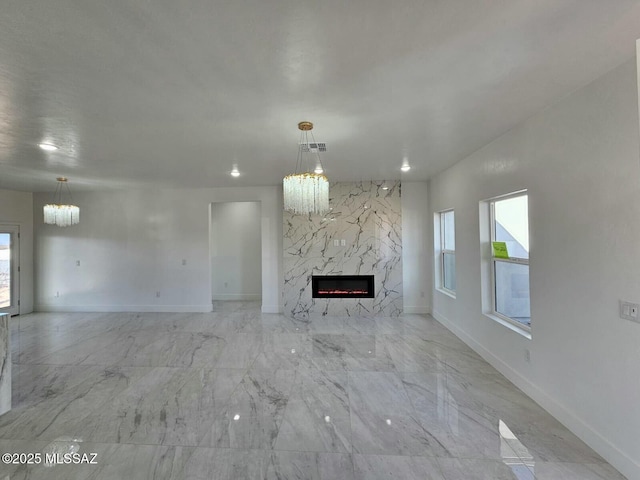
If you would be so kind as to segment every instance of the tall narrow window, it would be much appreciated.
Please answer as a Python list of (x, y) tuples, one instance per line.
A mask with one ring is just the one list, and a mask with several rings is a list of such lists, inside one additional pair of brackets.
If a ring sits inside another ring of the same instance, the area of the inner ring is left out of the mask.
[(0, 232), (0, 309), (8, 308), (11, 304), (11, 242), (11, 234), (9, 233)]
[(440, 243), (441, 247), (440, 260), (440, 274), (441, 272), (440, 284), (443, 289), (450, 292), (455, 293), (456, 289), (455, 254), (455, 219), (453, 210), (440, 212)]
[(531, 324), (529, 282), (529, 240), (528, 197), (526, 193), (520, 193), (510, 196), (497, 198), (490, 202), (490, 225), (492, 254), (491, 259), (493, 295), (493, 313), (529, 330)]

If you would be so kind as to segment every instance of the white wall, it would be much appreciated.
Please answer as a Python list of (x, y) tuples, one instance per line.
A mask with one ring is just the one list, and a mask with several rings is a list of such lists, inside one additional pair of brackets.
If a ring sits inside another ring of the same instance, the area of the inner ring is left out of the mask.
[(209, 246), (210, 204), (217, 202), (255, 201), (261, 203), (263, 312), (277, 312), (281, 310), (282, 254), (282, 210), (281, 187), (254, 187), (249, 188), (180, 189), (134, 190), (118, 192), (74, 193), (74, 200), (81, 209), (80, 225), (62, 228), (42, 224), (42, 206), (48, 199), (47, 194), (34, 194), (33, 216), (35, 224), (36, 290), (36, 310), (64, 311), (211, 311), (211, 283)]
[(427, 182), (403, 182), (401, 202), (402, 206), (402, 249), (404, 309), (404, 314), (411, 314), (430, 313), (430, 303), (432, 284), (432, 258), (430, 245), (431, 225), (428, 216), (429, 208)]
[(4, 190), (0, 190), (0, 224), (8, 224), (19, 225), (20, 229), (20, 265), (21, 269), (20, 274), (20, 314), (29, 313), (33, 311), (34, 298), (34, 282), (33, 245), (33, 193)]
[[(630, 61), (534, 117), (431, 180), (429, 204), (432, 212), (455, 207), (456, 231), (457, 299), (434, 290), (433, 314), (627, 476), (640, 479), (640, 413), (640, 384), (637, 380), (640, 363), (640, 324), (618, 319), (618, 299), (640, 302), (640, 172), (638, 130), (638, 109), (635, 63)], [(530, 222), (530, 269), (532, 341), (483, 315), (481, 301), (481, 248), (479, 240), (479, 201), (526, 188), (529, 194)], [(531, 363), (525, 362), (525, 348), (531, 351)]]
[(212, 282), (212, 299), (217, 300), (260, 300), (261, 296), (262, 261), (261, 256), (261, 210), (259, 202), (226, 202), (211, 204), (211, 260)]

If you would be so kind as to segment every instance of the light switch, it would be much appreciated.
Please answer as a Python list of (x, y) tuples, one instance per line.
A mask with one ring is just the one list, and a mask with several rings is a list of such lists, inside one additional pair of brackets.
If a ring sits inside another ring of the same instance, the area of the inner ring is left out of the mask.
[(640, 323), (640, 316), (639, 318), (640, 305), (626, 301), (620, 300), (620, 304), (619, 313), (620, 318), (638, 322)]
[(334, 239), (333, 241), (333, 245), (335, 246), (339, 246), (339, 241), (338, 239)]
[(341, 246), (346, 246), (346, 241), (345, 239), (341, 239), (340, 244), (341, 242)]

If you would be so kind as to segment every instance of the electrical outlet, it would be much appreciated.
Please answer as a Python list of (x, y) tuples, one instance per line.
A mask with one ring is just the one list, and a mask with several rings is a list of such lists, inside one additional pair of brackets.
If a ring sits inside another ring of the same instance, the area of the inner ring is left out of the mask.
[(334, 239), (333, 241), (333, 245), (337, 247), (338, 246), (340, 245), (340, 240), (338, 239)]
[(158, 299), (161, 295), (161, 292), (159, 291), (156, 292), (156, 296)]
[(340, 242), (341, 246), (346, 246), (346, 239), (341, 239)]
[(81, 262), (80, 264), (80, 260), (77, 260), (76, 262), (76, 266), (80, 266)]
[(186, 259), (182, 259), (182, 265), (185, 266), (186, 266), (187, 263)]

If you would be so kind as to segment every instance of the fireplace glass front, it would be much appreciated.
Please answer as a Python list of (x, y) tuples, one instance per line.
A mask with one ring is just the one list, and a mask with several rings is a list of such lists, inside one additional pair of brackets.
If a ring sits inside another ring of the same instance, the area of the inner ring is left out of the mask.
[(346, 275), (318, 276), (314, 275), (312, 278), (312, 294), (313, 298), (374, 298), (374, 275)]

